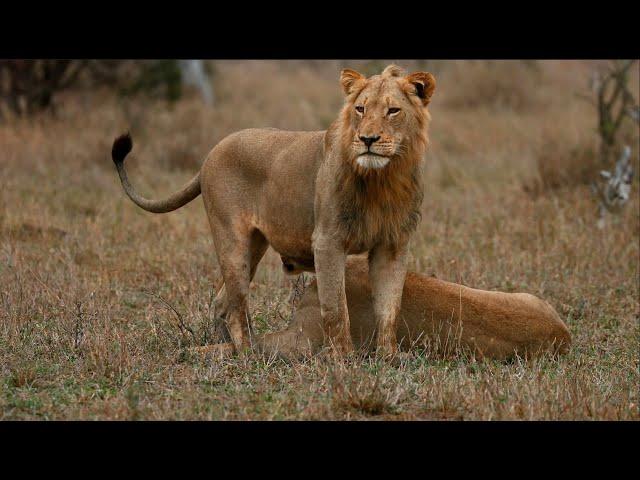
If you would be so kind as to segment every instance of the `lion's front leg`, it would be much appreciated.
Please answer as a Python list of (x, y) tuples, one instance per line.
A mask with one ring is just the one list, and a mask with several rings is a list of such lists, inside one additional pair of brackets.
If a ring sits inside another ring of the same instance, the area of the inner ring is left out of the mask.
[(399, 247), (377, 246), (369, 254), (369, 275), (372, 292), (373, 305), (377, 326), (377, 353), (383, 356), (394, 356), (397, 352), (397, 324), (406, 274), (407, 252), (407, 243)]
[(314, 256), (316, 276), (322, 321), (324, 332), (330, 344), (337, 353), (346, 354), (353, 351), (353, 345), (350, 333), (350, 328), (345, 289), (345, 277), (346, 253), (343, 247), (335, 241), (319, 237), (314, 243)]

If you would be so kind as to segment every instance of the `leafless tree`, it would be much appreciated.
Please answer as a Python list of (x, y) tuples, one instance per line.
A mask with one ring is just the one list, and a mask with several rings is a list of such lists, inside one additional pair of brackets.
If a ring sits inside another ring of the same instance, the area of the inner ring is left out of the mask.
[[(600, 160), (602, 164), (611, 170), (601, 170), (599, 182), (594, 183), (593, 188), (599, 199), (599, 215), (598, 224), (599, 228), (605, 228), (607, 212), (619, 212), (630, 198), (633, 169), (631, 162), (631, 148), (627, 145), (622, 147), (619, 140), (620, 134), (620, 128), (626, 118), (636, 123), (640, 122), (640, 108), (629, 87), (629, 75), (631, 67), (638, 60), (617, 60), (609, 63), (606, 69), (594, 73), (590, 86), (595, 94), (595, 100), (590, 99), (597, 109), (598, 115), (598, 131), (600, 138)], [(616, 163), (612, 166), (612, 159), (617, 151), (622, 151)]]
[(588, 98), (596, 106), (598, 114), (598, 132), (601, 140), (600, 149), (600, 155), (602, 164), (609, 167), (619, 148), (618, 143), (620, 128), (626, 117), (638, 122), (639, 110), (638, 102), (634, 97), (629, 88), (629, 74), (631, 68), (638, 60), (616, 60), (611, 62), (601, 70), (594, 72), (591, 82), (591, 86), (596, 98)]

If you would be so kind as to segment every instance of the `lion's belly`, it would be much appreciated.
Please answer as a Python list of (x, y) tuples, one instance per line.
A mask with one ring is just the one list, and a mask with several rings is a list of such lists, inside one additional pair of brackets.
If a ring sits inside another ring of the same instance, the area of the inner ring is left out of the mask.
[(321, 132), (299, 134), (274, 155), (269, 167), (267, 177), (260, 191), (255, 222), (257, 227), (265, 236), (274, 250), (284, 256), (308, 260), (313, 258), (312, 247), (312, 236), (314, 229), (314, 214), (315, 182), (319, 165), (322, 160), (321, 149), (323, 136)]
[(284, 194), (276, 198), (272, 198), (270, 203), (263, 203), (260, 214), (257, 219), (256, 226), (266, 238), (273, 249), (283, 256), (304, 259), (313, 259), (312, 242), (312, 236), (314, 228), (313, 201), (306, 199), (302, 202), (299, 198), (288, 198), (288, 195)]

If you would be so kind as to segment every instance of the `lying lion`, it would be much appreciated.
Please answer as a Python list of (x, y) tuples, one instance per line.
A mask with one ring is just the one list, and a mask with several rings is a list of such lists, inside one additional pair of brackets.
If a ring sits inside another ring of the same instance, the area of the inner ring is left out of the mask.
[[(554, 309), (546, 302), (530, 294), (496, 292), (475, 289), (409, 271), (406, 277), (402, 298), (397, 337), (400, 348), (405, 351), (414, 346), (428, 345), (443, 353), (464, 350), (477, 356), (504, 360), (516, 355), (530, 357), (543, 352), (566, 353), (571, 343), (570, 333)], [(254, 344), (258, 351), (268, 355), (280, 355), (290, 358), (309, 356), (316, 353), (326, 345), (319, 304), (317, 284), (314, 280), (304, 293), (289, 326), (285, 330), (256, 337)], [(376, 323), (373, 310), (367, 260), (361, 257), (350, 257), (347, 263), (345, 282), (347, 299), (351, 320), (351, 334), (355, 347), (369, 351), (375, 344)], [(206, 355), (225, 356), (234, 354), (233, 342), (199, 347), (195, 352)], [(283, 266), (288, 273), (294, 273), (299, 269), (286, 259)]]

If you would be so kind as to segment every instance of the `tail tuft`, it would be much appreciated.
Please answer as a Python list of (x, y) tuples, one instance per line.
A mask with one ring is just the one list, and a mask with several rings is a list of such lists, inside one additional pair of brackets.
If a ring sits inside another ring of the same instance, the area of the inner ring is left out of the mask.
[(112, 151), (112, 158), (115, 164), (118, 165), (122, 164), (125, 158), (130, 152), (132, 149), (133, 144), (131, 136), (129, 132), (128, 132), (116, 138), (113, 144)]

